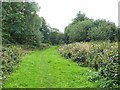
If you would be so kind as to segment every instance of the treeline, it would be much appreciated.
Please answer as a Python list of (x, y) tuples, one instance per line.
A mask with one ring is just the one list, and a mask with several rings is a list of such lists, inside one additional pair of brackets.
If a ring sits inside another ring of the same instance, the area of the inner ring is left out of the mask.
[(40, 8), (37, 3), (33, 2), (3, 2), (2, 5), (2, 43), (4, 44), (8, 44), (12, 43), (17, 44), (25, 44), (29, 45), (40, 46), (42, 42), (43, 43), (46, 43), (54, 45), (59, 44), (68, 43), (86, 41), (84, 42), (95, 41), (104, 41), (109, 40), (110, 42), (117, 41), (117, 29), (118, 29), (115, 24), (115, 23), (109, 21), (103, 20), (97, 19), (99, 20), (94, 20), (87, 17), (83, 14), (80, 12), (78, 12), (76, 18), (73, 19), (72, 23), (71, 23), (67, 26), (66, 27), (64, 33), (60, 32), (59, 30), (48, 25), (44, 18), (39, 16), (38, 16), (37, 12), (41, 9)]
[(103, 20), (105, 19), (99, 20), (101, 19), (95, 20), (91, 19), (85, 16), (85, 14), (83, 14), (79, 11), (77, 14), (77, 17), (73, 19), (72, 23), (69, 24), (65, 29), (65, 42), (68, 43), (75, 42), (86, 41), (84, 42), (88, 41), (86, 42), (91, 41), (107, 41), (109, 40), (110, 42), (117, 41), (117, 29), (118, 29), (115, 24), (115, 23), (109, 21)]
[(39, 16), (38, 16), (37, 12), (41, 9), (40, 8), (37, 3), (33, 2), (3, 2), (2, 5), (2, 43), (5, 44), (25, 44), (29, 45), (40, 46), (42, 42), (43, 43), (45, 43), (54, 44), (52, 45), (62, 42), (61, 34), (62, 36), (62, 34), (58, 29), (52, 28), (49, 26), (47, 24), (44, 18)]

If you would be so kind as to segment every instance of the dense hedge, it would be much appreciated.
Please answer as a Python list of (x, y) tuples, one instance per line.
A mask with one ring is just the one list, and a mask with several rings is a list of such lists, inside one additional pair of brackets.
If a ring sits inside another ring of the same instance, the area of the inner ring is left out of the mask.
[(79, 63), (80, 65), (92, 67), (96, 69), (99, 73), (99, 75), (103, 76), (104, 77), (108, 80), (112, 80), (112, 81), (115, 85), (118, 81), (118, 44), (116, 43), (101, 42), (97, 43), (99, 42), (94, 43), (90, 42), (89, 43), (85, 42), (87, 43), (83, 42), (85, 43), (77, 43), (65, 45), (60, 47), (59, 50), (59, 51), (62, 55), (63, 56), (67, 58), (70, 58)]
[(22, 54), (23, 53), (21, 48), (19, 47), (14, 46), (11, 46), (7, 47), (2, 47), (2, 52), (1, 50), (2, 54), (2, 67), (3, 75), (3, 79), (6, 78), (5, 75), (10, 74), (16, 66), (16, 64), (20, 62), (20, 58)]

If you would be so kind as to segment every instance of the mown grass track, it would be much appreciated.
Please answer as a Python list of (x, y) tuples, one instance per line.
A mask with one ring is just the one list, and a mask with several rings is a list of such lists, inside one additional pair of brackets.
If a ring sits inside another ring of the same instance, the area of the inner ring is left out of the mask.
[(30, 54), (29, 54), (22, 58), (22, 63), (21, 61), (20, 65), (17, 70), (12, 73), (8, 79), (4, 81), (4, 88), (88, 88), (95, 88), (97, 87), (97, 83), (89, 82), (88, 80), (88, 76), (90, 75), (89, 71), (91, 71), (91, 69), (86, 67), (81, 67), (75, 62), (74, 62), (71, 60), (66, 59), (60, 56), (60, 55), (57, 51), (58, 47), (56, 46), (55, 46), (48, 49), (39, 51), (35, 51)]

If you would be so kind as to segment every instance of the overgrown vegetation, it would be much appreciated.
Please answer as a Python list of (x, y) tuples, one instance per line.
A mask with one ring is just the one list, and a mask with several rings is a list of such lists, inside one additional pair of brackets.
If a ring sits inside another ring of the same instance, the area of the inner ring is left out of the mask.
[[(2, 78), (6, 78), (6, 74), (11, 74), (18, 63), (22, 60), (24, 60), (21, 64), (22, 68), (21, 66), (20, 72), (17, 73), (18, 77), (11, 77), (13, 78), (7, 81), (9, 82), (5, 84), (5, 88), (7, 86), (24, 87), (29, 87), (29, 86), (33, 81), (29, 83), (29, 80), (24, 82), (27, 82), (27, 84), (23, 83), (26, 74), (28, 75), (29, 79), (37, 78), (35, 79), (37, 80), (39, 76), (41, 78), (38, 80), (43, 80), (44, 82), (42, 82), (38, 84), (38, 81), (37, 81), (36, 81), (39, 86), (41, 83), (45, 84), (47, 81), (47, 84), (42, 86), (45, 87), (49, 87), (47, 86), (53, 87), (49, 80), (53, 83), (55, 80), (52, 81), (51, 78), (55, 78), (53, 77), (48, 78), (44, 77), (40, 76), (47, 73), (42, 68), (40, 72), (38, 68), (39, 67), (46, 68), (46, 66), (49, 71), (49, 69), (46, 65), (54, 65), (49, 67), (51, 68), (50, 72), (50, 74), (55, 72), (54, 70), (60, 73), (58, 74), (64, 73), (64, 75), (63, 75), (59, 77), (54, 85), (62, 87), (62, 85), (65, 87), (79, 87), (80, 83), (82, 82), (81, 87), (96, 87), (96, 84), (92, 84), (92, 82), (88, 82), (93, 80), (93, 83), (98, 83), (97, 84), (97, 86), (105, 88), (106, 87), (111, 88), (116, 87), (120, 85), (120, 81), (118, 81), (120, 77), (119, 73), (118, 72), (120, 65), (118, 57), (118, 46), (117, 41), (120, 41), (119, 36), (119, 28), (113, 22), (107, 21), (104, 19), (100, 20), (100, 19), (95, 20), (87, 17), (86, 15), (80, 12), (78, 12), (77, 16), (73, 19), (71, 23), (65, 28), (64, 33), (60, 32), (57, 28), (54, 28), (48, 25), (44, 17), (41, 17), (36, 13), (41, 10), (37, 3), (33, 2), (21, 2), (3, 2), (2, 5), (2, 41), (3, 45), (2, 49), (0, 53), (2, 57), (2, 69), (4, 73)], [(36, 52), (37, 53), (31, 55), (32, 59), (36, 61), (32, 61), (30, 57), (25, 59), (29, 61), (28, 62), (23, 59), (20, 59), (23, 54), (28, 53), (33, 50), (33, 51), (48, 48), (53, 45), (61, 45), (61, 47), (59, 49), (60, 54), (68, 59), (71, 59), (77, 62), (81, 65), (78, 71), (78, 67), (73, 64), (68, 63), (69, 62), (63, 61), (67, 59), (64, 59), (58, 55), (57, 54), (58, 52), (54, 50), (59, 48), (52, 48), (47, 52), (45, 49), (46, 52), (43, 51), (44, 54), (41, 54), (45, 57), (43, 59), (41, 55), (38, 55), (42, 53), (40, 51)], [(36, 77), (31, 77), (25, 70), (24, 75), (25, 76), (21, 75), (22, 69), (28, 69), (26, 68), (30, 68), (30, 69), (29, 73), (34, 73)], [(92, 68), (96, 69), (96, 72), (91, 71), (91, 75), (88, 68), (88, 67), (92, 67)], [(21, 80), (18, 86), (17, 86), (17, 82), (16, 81), (20, 76), (22, 79), (22, 82)], [(73, 80), (68, 78), (71, 78), (76, 77), (81, 80), (76, 80), (70, 81)], [(11, 80), (15, 80), (15, 86), (13, 82), (10, 86), (10, 84)], [(30, 86), (36, 87), (36, 83), (32, 83), (35, 84)], [(60, 79), (61, 77), (63, 81), (60, 84)], [(56, 72), (53, 76), (57, 77), (58, 73), (56, 75)], [(67, 64), (69, 68), (68, 69), (64, 71), (67, 67)], [(69, 74), (69, 69), (72, 69), (70, 73)], [(28, 67), (24, 66), (28, 63)], [(60, 65), (65, 63), (62, 62), (67, 62), (64, 64), (66, 65)], [(53, 69), (55, 68), (52, 66), (54, 66), (58, 69)], [(45, 82), (42, 78), (46, 79)], [(33, 67), (34, 71), (31, 71)], [(60, 44), (65, 44), (67, 45), (62, 45)], [(71, 74), (74, 76), (69, 76)], [(60, 66), (62, 67), (60, 69), (59, 66)], [(67, 75), (68, 77), (64, 76), (65, 75)], [(54, 64), (52, 63), (50, 62), (54, 62)], [(67, 80), (67, 82), (65, 81), (63, 80)], [(43, 74), (40, 73), (43, 72)], [(35, 71), (37, 70), (38, 72)], [(64, 84), (67, 83), (69, 84)]]
[(98, 71), (99, 75), (100, 75), (106, 78), (106, 80), (111, 80), (110, 84), (112, 85), (108, 87), (111, 87), (115, 85), (116, 84), (117, 86), (118, 82), (118, 45), (117, 43), (99, 42), (92, 42), (88, 43), (82, 42), (84, 43), (75, 43), (62, 46), (61, 47), (59, 50), (59, 51), (61, 54), (63, 56), (67, 58), (68, 58), (72, 59), (82, 66), (86, 66), (95, 68)]
[(20, 62), (20, 58), (22, 54), (23, 53), (21, 48), (14, 46), (8, 46), (10, 47), (5, 48), (7, 47), (3, 47), (2, 50), (2, 61), (1, 59), (2, 64), (3, 78), (3, 79), (6, 78), (4, 75), (9, 74), (12, 72), (16, 65), (16, 64)]

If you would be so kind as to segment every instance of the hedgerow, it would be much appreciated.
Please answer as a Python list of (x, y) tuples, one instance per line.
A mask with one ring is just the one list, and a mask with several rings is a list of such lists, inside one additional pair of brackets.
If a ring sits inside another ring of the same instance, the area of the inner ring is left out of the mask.
[(4, 80), (6, 77), (6, 75), (11, 74), (11, 73), (19, 62), (20, 62), (20, 59), (23, 54), (23, 50), (19, 47), (13, 46), (8, 46), (6, 47), (2, 47), (2, 52), (1, 50), (2, 56), (2, 61), (1, 59), (2, 64), (3, 78)]
[(86, 66), (94, 68), (97, 70), (99, 75), (105, 78), (107, 79), (105, 80), (112, 80), (113, 85), (118, 83), (118, 45), (117, 43), (101, 42), (88, 42), (90, 43), (85, 42), (83, 43), (75, 43), (62, 46), (59, 49), (59, 51), (61, 55), (67, 58), (70, 58), (77, 62), (79, 64), (83, 66)]

